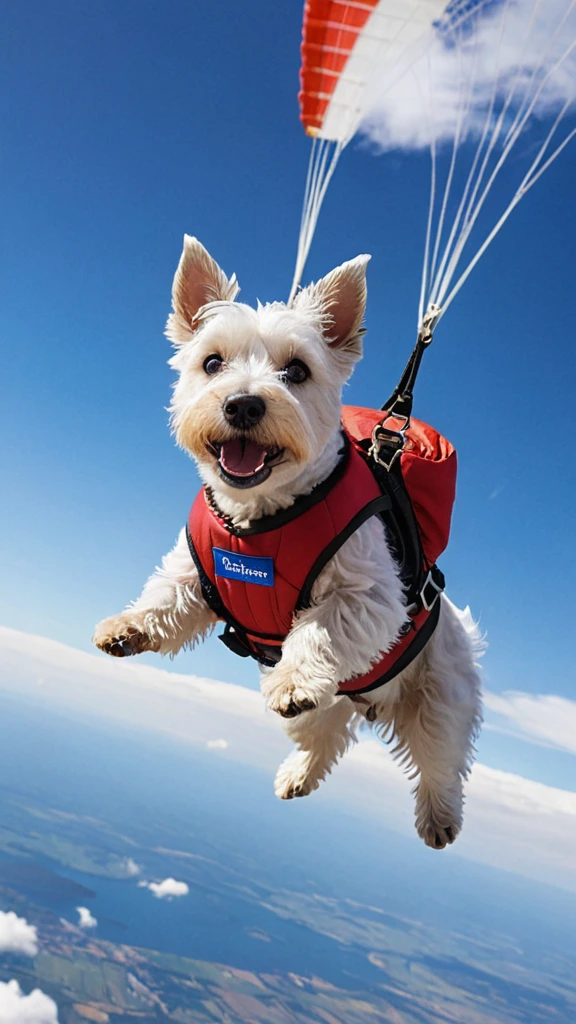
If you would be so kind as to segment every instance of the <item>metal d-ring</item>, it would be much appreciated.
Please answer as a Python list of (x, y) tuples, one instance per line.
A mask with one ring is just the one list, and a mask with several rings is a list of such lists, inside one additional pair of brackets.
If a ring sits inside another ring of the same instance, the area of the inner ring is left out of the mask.
[[(385, 419), (374, 427), (369, 455), (389, 472), (396, 460), (401, 454), (405, 445), (405, 434), (410, 424), (410, 420), (408, 416), (397, 417), (405, 420), (404, 425), (398, 430), (385, 429), (384, 424), (388, 418), (396, 418), (391, 411)], [(386, 446), (389, 450), (389, 456), (382, 458), (382, 453)]]

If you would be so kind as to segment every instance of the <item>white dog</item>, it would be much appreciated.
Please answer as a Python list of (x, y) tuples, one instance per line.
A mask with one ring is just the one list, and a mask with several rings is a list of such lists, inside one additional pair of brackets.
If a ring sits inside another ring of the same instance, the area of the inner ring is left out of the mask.
[[(170, 363), (179, 374), (170, 411), (177, 442), (193, 456), (213, 502), (230, 523), (239, 528), (289, 506), (331, 475), (342, 456), (341, 393), (362, 353), (361, 338), (366, 299), (366, 256), (356, 257), (298, 295), (292, 307), (277, 302), (254, 309), (234, 301), (238, 288), (234, 277), (229, 280), (197, 240), (187, 236), (173, 287), (173, 311), (166, 330), (177, 351)], [(282, 800), (305, 795), (316, 789), (355, 738), (354, 728), (363, 718), (352, 698), (336, 695), (337, 683), (365, 673), (401, 636), (407, 618), (404, 588), (380, 518), (370, 518), (348, 538), (315, 580), (310, 606), (296, 614), (281, 650), (281, 660), (262, 674), (262, 691), (269, 708), (286, 718), (286, 731), (297, 747), (278, 770), (274, 790)], [(423, 651), (394, 680), (370, 693), (370, 718), (382, 737), (393, 740), (395, 757), (416, 776), (416, 829), (427, 845), (438, 849), (454, 841), (462, 825), (462, 784), (470, 769), (481, 716), (480, 684), (476, 662), (482, 644), (468, 611), (460, 612), (442, 595), (439, 623)], [(172, 655), (210, 634), (218, 617), (206, 603), (184, 529), (173, 548), (146, 584), (140, 598), (125, 611), (98, 624), (93, 642), (114, 657), (151, 651)], [(231, 418), (230, 398), (257, 398), (253, 422)], [(238, 451), (238, 440), (263, 454), (246, 468)]]

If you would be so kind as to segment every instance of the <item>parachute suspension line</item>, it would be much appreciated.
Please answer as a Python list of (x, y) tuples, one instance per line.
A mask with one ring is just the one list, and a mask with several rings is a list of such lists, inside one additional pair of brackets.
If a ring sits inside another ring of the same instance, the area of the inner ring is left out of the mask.
[(570, 131), (568, 135), (546, 161), (538, 171), (525, 186), (523, 190), (523, 195), (525, 195), (551, 165), (569, 143), (576, 135), (576, 127)]
[(428, 284), (428, 268), (434, 210), (435, 206), (436, 184), (436, 148), (434, 143), (430, 146), (431, 166), (431, 178), (429, 207), (427, 223), (421, 287), (418, 314), (418, 321), (417, 328), (419, 331), (423, 322), (426, 300), (426, 292)]
[[(443, 313), (449, 304), (444, 299), (464, 247), (475, 224), (492, 186), (506, 159), (515, 144), (533, 111), (546, 84), (576, 48), (576, 38), (564, 52), (542, 79), (513, 134), (504, 148), (500, 157), (495, 166), (468, 222), (464, 227), (447, 271), (436, 301), (443, 306)], [(508, 218), (511, 212), (528, 190), (526, 185), (532, 175), (537, 169), (563, 117), (573, 101), (573, 96), (564, 105), (536, 158), (517, 192), (497, 224), (451, 292), (449, 298), (451, 302), (489, 245)], [(562, 151), (563, 145), (555, 155)]]
[[(424, 316), (429, 276), (429, 258), (432, 234), (434, 213), (436, 202), (436, 148), (434, 124), (431, 104), (426, 104), (426, 109), (431, 131), (430, 157), (431, 161), (430, 188), (429, 204), (425, 242), (418, 316), (417, 331), (420, 331)], [(429, 75), (431, 81), (430, 51), (428, 51), (428, 65)], [(422, 99), (423, 98), (418, 77), (414, 75)]]
[[(488, 114), (485, 121), (483, 133), (469, 174), (464, 193), (452, 224), (439, 266), (442, 239), (449, 207), (450, 197), (461, 145), (465, 140), (465, 124), (472, 105), (479, 51), (476, 47), (470, 72), (465, 83), (463, 71), (463, 26), (470, 23), (486, 3), (470, 10), (469, 0), (462, 0), (460, 9), (454, 12), (460, 16), (451, 22), (447, 29), (458, 52), (459, 78), (464, 84), (458, 106), (455, 130), (450, 161), (445, 183), (443, 197), (436, 223), (434, 247), (431, 261), (429, 257), (432, 231), (435, 217), (436, 165), (436, 134), (432, 120), (430, 107), (426, 104), (426, 111), (431, 127), (431, 139), (430, 148), (432, 164), (431, 192), (418, 320), (418, 328), (420, 332), (426, 328), (431, 332), (443, 313), (435, 301), (434, 296), (455, 240), (473, 178), (490, 125), (497, 94), (497, 83), (493, 88)], [(431, 49), (428, 53), (429, 84), (428, 95), (433, 96), (431, 68)]]
[[(511, 0), (506, 0), (502, 21), (497, 74), (482, 133), (444, 251), (430, 291), (429, 303), (442, 307), (441, 316), (445, 312), (480, 259), (520, 200), (548, 168), (576, 134), (576, 129), (570, 133), (541, 166), (563, 117), (574, 102), (574, 96), (566, 102), (524, 179), (493, 230), (489, 234), (450, 292), (450, 286), (468, 240), (503, 165), (534, 111), (545, 87), (576, 48), (575, 39), (545, 73), (547, 52), (557, 39), (571, 12), (576, 6), (576, 0), (571, 0), (551, 37), (538, 65), (533, 68), (526, 82), (523, 77), (523, 59), (541, 2), (535, 0), (530, 19), (524, 38), (520, 57), (511, 83), (495, 117), (496, 102), (501, 76), (501, 50), (505, 19)], [(503, 128), (520, 83), (523, 88), (522, 100), (502, 141)], [(491, 156), (496, 155), (497, 148), (502, 150), (490, 171)]]
[(538, 166), (543, 158), (558, 127), (572, 103), (572, 99), (568, 99), (564, 105), (539, 152), (510, 203), (469, 264), (446, 299), (442, 311), (446, 311), (472, 272), (475, 267), (505, 223), (512, 212), (522, 199), (568, 144), (576, 135), (576, 127), (571, 130), (568, 135), (538, 170)]
[[(446, 277), (453, 276), (460, 254), (460, 242), (466, 231), (468, 221), (472, 207), (501, 128), (504, 116), (502, 111), (494, 124), (494, 113), (502, 71), (502, 52), (506, 17), (510, 4), (510, 0), (505, 0), (499, 36), (499, 41), (495, 68), (496, 72), (482, 131), (469, 172), (462, 197), (454, 218), (446, 246), (432, 286), (430, 300), (435, 305), (442, 306), (443, 297), (442, 284)], [(448, 175), (445, 203), (447, 207), (457, 154), (462, 138), (460, 123), (458, 123), (455, 135), (453, 155), (450, 169)], [(474, 64), (466, 87), (469, 97), (465, 112), (467, 114), (472, 103), (472, 95), (474, 90), (478, 50), (476, 49)], [(461, 39), (458, 51), (462, 51)]]
[(298, 269), (298, 280), (294, 279), (290, 300), (292, 301), (297, 290), (314, 235), (321, 206), (330, 180), (334, 171), (339, 154), (338, 145), (326, 140), (320, 140), (320, 145), (318, 149), (318, 160), (313, 182), (309, 204), (306, 213), (302, 240), (299, 244), (299, 252), (301, 265)]
[[(460, 203), (457, 209), (442, 259), (433, 283), (431, 293), (432, 298), (436, 301), (447, 266), (460, 236), (467, 222), (470, 210), (472, 206), (491, 151), (489, 147), (478, 172), (478, 166), (482, 158), (485, 145), (487, 141), (490, 128), (493, 123), (493, 118), (498, 92), (498, 85), (500, 77), (500, 58), (503, 36), (503, 27), (501, 27), (499, 46), (497, 60), (497, 72), (494, 82), (482, 132), (468, 176)], [(472, 92), (475, 84), (475, 67), (471, 77)], [(470, 189), (473, 193), (470, 198)]]
[(330, 140), (313, 138), (309, 162), (294, 275), (288, 303), (292, 304), (298, 290), (315, 231), (319, 215), (328, 186), (335, 170), (344, 144)]
[[(449, 257), (459, 230), (468, 197), (482, 152), (492, 118), (492, 114), (496, 98), (496, 90), (494, 88), (482, 134), (476, 150), (459, 205), (455, 214), (450, 232), (439, 267), (431, 287), (431, 295), (436, 294)], [(472, 90), (474, 82), (474, 73), (471, 77)]]
[[(430, 293), (432, 297), (440, 249), (448, 207), (450, 194), (456, 167), (459, 148), (462, 138), (463, 126), (471, 105), (472, 99), (477, 53), (469, 78), (466, 97), (459, 105), (451, 158), (445, 186), (443, 199), (436, 230), (436, 236), (432, 261), (429, 274)], [(458, 31), (458, 46), (460, 74), (462, 79), (462, 32)], [(461, 20), (455, 28), (461, 30)], [(449, 241), (445, 251), (451, 246)], [(452, 231), (450, 237), (454, 237)]]
[[(472, 105), (478, 59), (478, 49), (474, 49), (474, 58), (466, 80), (463, 71), (464, 46), (463, 41), (463, 25), (478, 17), (481, 5), (471, 11), (468, 0), (463, 0), (459, 12), (459, 18), (445, 27), (452, 38), (454, 46), (458, 54), (459, 79), (463, 86), (460, 92), (451, 156), (445, 182), (442, 202), (436, 218), (434, 246), (431, 261), (430, 254), (431, 235), (436, 214), (435, 201), (431, 199), (425, 248), (425, 260), (419, 309), (419, 330), (423, 330), (425, 309), (428, 329), (433, 329), (443, 313), (436, 300), (435, 294), (455, 242), (468, 196), (492, 119), (497, 96), (500, 65), (499, 60), (497, 80), (494, 84), (482, 135), (468, 178), (462, 199), (455, 215), (439, 265), (441, 247), (456, 169), (461, 146), (465, 140), (465, 124)], [(430, 146), (434, 177), (436, 180), (436, 132), (431, 124), (431, 142)], [(428, 95), (432, 96), (432, 76), (430, 76)], [(436, 185), (435, 181), (430, 192), (435, 192)], [(432, 121), (429, 109), (427, 109), (428, 118)], [(511, 0), (504, 0), (507, 7)], [(428, 65), (430, 73), (430, 50)], [(501, 37), (499, 51), (502, 45)]]
[[(540, 4), (540, 0), (535, 0), (529, 25), (524, 40), (522, 52), (511, 87), (503, 105), (486, 155), (465, 216), (464, 223), (465, 227), (470, 223), (478, 193), (491, 155), (498, 140), (502, 126), (513, 99), (521, 72), (522, 60)], [(533, 70), (525, 90), (525, 96), (512, 122), (503, 144), (503, 149), (505, 149), (521, 119), (524, 109), (525, 102), (529, 100), (531, 87), (536, 77), (544, 64), (546, 49), (540, 63)], [(557, 35), (567, 15), (567, 12), (556, 30), (552, 39)], [(497, 90), (500, 75), (498, 75), (495, 85)], [(509, 6), (509, 0), (507, 0), (506, 14)], [(572, 0), (571, 7), (575, 4), (576, 0)], [(504, 28), (504, 17), (502, 23), (502, 31)]]
[[(467, 115), (471, 107), (477, 58), (476, 51), (471, 72), (468, 78), (466, 94), (458, 105), (456, 128), (449, 168), (445, 184), (443, 197), (435, 228), (437, 177), (437, 154), (436, 135), (431, 102), (425, 103), (419, 79), (415, 76), (422, 104), (426, 111), (430, 127), (431, 185), (421, 289), (418, 316), (418, 337), (426, 336), (428, 344), (431, 340), (434, 328), (441, 316), (441, 309), (431, 298), (433, 291), (442, 238), (447, 214), (451, 189), (455, 172), (460, 144), (463, 139), (463, 131)], [(462, 0), (459, 19), (451, 23), (449, 30), (458, 46), (460, 76), (462, 80), (462, 25), (472, 19), (468, 0)], [(433, 98), (432, 46), (427, 51), (428, 60), (428, 83), (427, 96)], [(448, 253), (455, 230), (454, 226), (445, 252)], [(433, 233), (436, 235), (431, 259), (430, 254)]]
[(313, 174), (313, 167), (315, 163), (315, 152), (318, 140), (317, 138), (313, 138), (311, 148), (306, 179), (300, 226), (300, 237), (304, 229), (305, 219), (310, 197), (311, 186)]
[[(576, 0), (571, 0), (570, 4), (566, 9), (564, 14), (550, 38), (547, 45), (544, 49), (539, 63), (535, 65), (529, 78), (527, 86), (524, 91), (524, 98), (509, 129), (503, 144), (507, 145), (525, 111), (525, 105), (529, 103), (532, 86), (538, 75), (544, 69), (547, 54), (559, 35), (570, 15), (576, 5)], [(533, 14), (533, 18), (530, 27), (531, 28), (534, 22), (537, 11), (540, 6), (540, 0), (537, 0)]]
[(315, 207), (319, 181), (323, 172), (325, 165), (328, 144), (326, 140), (320, 139), (316, 147), (316, 152), (313, 158), (309, 193), (303, 211), (303, 225), (304, 239), (306, 239), (308, 234), (310, 221)]
[[(452, 148), (452, 152), (447, 176), (444, 191), (440, 212), (436, 229), (436, 236), (429, 273), (430, 282), (434, 279), (438, 258), (440, 245), (443, 232), (447, 206), (452, 181), (454, 174), (463, 119), (464, 109), (464, 103), (459, 101), (458, 108), (456, 126)], [(459, 49), (459, 58), (460, 74), (462, 70), (462, 55), (460, 47)]]
[(509, 92), (497, 116), (494, 120), (494, 114), (500, 83), (502, 71), (502, 52), (507, 16), (511, 5), (510, 0), (506, 0), (501, 20), (496, 65), (496, 71), (493, 88), (491, 105), (486, 120), (486, 126), (489, 132), (492, 126), (492, 130), (474, 186), (473, 190), (467, 205), (463, 223), (464, 230), (468, 224), (491, 157), (499, 138), (504, 123), (507, 110), (513, 94), (513, 87)]
[[(307, 188), (307, 192), (303, 206), (301, 230), (301, 237), (305, 239), (308, 231), (308, 227), (316, 196), (318, 180), (323, 164), (323, 158), (327, 145), (326, 140), (314, 138), (312, 145), (312, 149), (309, 164)], [(303, 263), (300, 272), (301, 273), (303, 269)]]
[(296, 264), (293, 283), (289, 301), (291, 302), (301, 279), (307, 254), (304, 250), (304, 242), (307, 235), (312, 206), (312, 200), (315, 193), (321, 160), (322, 150), (325, 145), (325, 140), (314, 137), (312, 141), (307, 174), (300, 229)]

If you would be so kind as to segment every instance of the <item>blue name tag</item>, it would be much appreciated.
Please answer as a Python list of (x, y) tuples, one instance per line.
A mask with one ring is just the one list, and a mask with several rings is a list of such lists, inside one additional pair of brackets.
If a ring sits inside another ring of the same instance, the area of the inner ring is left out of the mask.
[(213, 552), (216, 576), (269, 587), (274, 587), (274, 563), (272, 558), (242, 555), (214, 547)]

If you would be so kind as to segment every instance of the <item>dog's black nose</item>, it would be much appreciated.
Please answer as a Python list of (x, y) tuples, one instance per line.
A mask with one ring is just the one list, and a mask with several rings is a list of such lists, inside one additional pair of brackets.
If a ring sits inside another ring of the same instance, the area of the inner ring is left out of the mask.
[(252, 395), (239, 394), (237, 395), (229, 396), (226, 400), (223, 407), (224, 414), (228, 422), (233, 426), (239, 429), (250, 429), (259, 423), (262, 419), (266, 411), (266, 405), (262, 398)]

